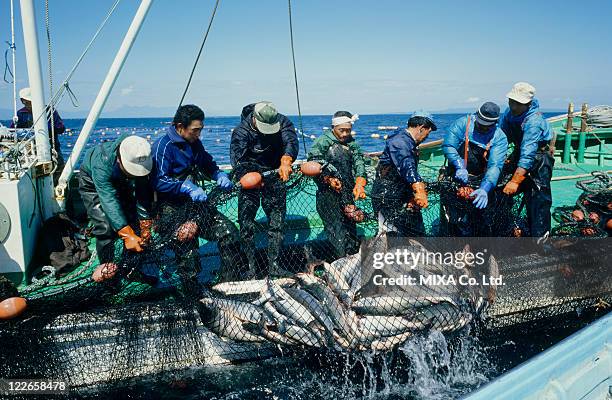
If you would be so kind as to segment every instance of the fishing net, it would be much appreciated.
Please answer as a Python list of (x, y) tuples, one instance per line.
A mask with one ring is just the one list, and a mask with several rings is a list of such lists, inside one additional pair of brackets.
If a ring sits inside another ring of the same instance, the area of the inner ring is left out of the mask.
[[(591, 237), (600, 242), (565, 241), (551, 244), (554, 251), (542, 253), (542, 244), (530, 238), (492, 240), (485, 236), (524, 236), (525, 220), (521, 195), (509, 199), (497, 187), (491, 195), (491, 206), (483, 211), (476, 210), (466, 193), (469, 189), (461, 187), (433, 168), (423, 172), (429, 195), (429, 207), (420, 210), (401, 204), (402, 211), (421, 216), (424, 232), (423, 237), (404, 237), (374, 210), (372, 190), (375, 168), (368, 166), (367, 198), (356, 200), (341, 193), (322, 193), (325, 173), (310, 177), (296, 170), (287, 183), (280, 183), (274, 173), (264, 176), (264, 188), (223, 191), (208, 182), (209, 201), (157, 205), (152, 232), (144, 253), (125, 252), (121, 241), (116, 242), (111, 262), (98, 266), (95, 258), (60, 278), (52, 272), (19, 291), (28, 300), (28, 310), (19, 317), (1, 322), (0, 377), (51, 377), (67, 381), (72, 387), (111, 382), (197, 366), (253, 360), (308, 348), (323, 352), (383, 352), (392, 350), (411, 337), (434, 330), (453, 335), (472, 323), (493, 330), (593, 307), (605, 309), (611, 300), (610, 268), (605, 261), (610, 249), (608, 239)], [(595, 206), (607, 205), (598, 190), (584, 195)], [(276, 247), (278, 214), (282, 210), (282, 242)], [(283, 201), (273, 201), (262, 207), (265, 196), (274, 196), (279, 189)], [(255, 192), (246, 203), (240, 192)], [(338, 168), (328, 174), (343, 177)], [(244, 237), (244, 227), (252, 230)], [(466, 187), (476, 189), (475, 181)]]

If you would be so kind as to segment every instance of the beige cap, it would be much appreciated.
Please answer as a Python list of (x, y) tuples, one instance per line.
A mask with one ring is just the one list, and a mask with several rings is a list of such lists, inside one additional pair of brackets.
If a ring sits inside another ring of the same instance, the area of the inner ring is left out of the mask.
[(119, 152), (121, 159), (121, 163), (126, 172), (133, 176), (139, 177), (148, 175), (151, 172), (152, 168), (151, 147), (147, 140), (138, 136), (134, 135), (126, 138), (122, 141), (119, 148)]
[(275, 134), (280, 131), (280, 126), (279, 115), (274, 104), (268, 101), (262, 101), (255, 104), (253, 114), (255, 118), (255, 124), (258, 130), (263, 134)]
[(535, 94), (535, 88), (528, 83), (524, 82), (517, 82), (513, 87), (510, 92), (505, 96), (508, 98), (514, 100), (522, 104), (526, 104), (531, 102)]
[(32, 100), (31, 93), (31, 89), (28, 87), (24, 87), (26, 88), (22, 88), (19, 92), (19, 95), (20, 99), (25, 99), (23, 100), (31, 101)]

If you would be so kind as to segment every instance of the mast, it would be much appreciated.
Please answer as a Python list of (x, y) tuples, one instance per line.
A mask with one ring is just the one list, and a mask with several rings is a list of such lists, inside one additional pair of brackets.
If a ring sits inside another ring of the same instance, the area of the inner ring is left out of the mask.
[(65, 189), (83, 150), (106, 102), (136, 38), (153, 0), (142, 0), (130, 26), (102, 85), (71, 153), (59, 179), (55, 195), (60, 208), (63, 209), (65, 201)]
[(31, 90), (32, 100), (32, 108), (37, 155), (40, 164), (51, 161), (50, 142), (48, 134), (47, 117), (45, 110), (44, 90), (41, 65), (38, 47), (38, 39), (36, 29), (36, 18), (33, 0), (20, 0), (22, 23), (29, 84)]

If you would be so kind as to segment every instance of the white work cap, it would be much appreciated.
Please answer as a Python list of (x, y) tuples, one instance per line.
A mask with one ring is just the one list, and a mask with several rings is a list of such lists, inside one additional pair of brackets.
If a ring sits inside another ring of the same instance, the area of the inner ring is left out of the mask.
[(147, 140), (138, 136), (134, 135), (126, 138), (120, 143), (119, 152), (122, 165), (126, 172), (133, 176), (139, 177), (148, 175), (152, 169), (151, 147)]
[(19, 95), (20, 99), (25, 99), (23, 100), (31, 101), (32, 100), (31, 93), (31, 89), (28, 87), (24, 87), (26, 88), (22, 88), (19, 92)]
[(517, 82), (513, 87), (510, 92), (505, 96), (508, 98), (514, 100), (522, 104), (526, 104), (531, 102), (535, 94), (535, 88), (528, 83), (524, 82)]

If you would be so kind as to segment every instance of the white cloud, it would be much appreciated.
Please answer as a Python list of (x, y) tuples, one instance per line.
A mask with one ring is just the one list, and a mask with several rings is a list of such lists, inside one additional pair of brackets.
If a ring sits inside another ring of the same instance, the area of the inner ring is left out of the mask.
[(127, 96), (133, 92), (134, 88), (134, 86), (132, 85), (129, 86), (121, 89), (121, 96)]
[(479, 97), (471, 96), (473, 97), (469, 97), (464, 101), (467, 103), (475, 103), (481, 100), (480, 99)]

